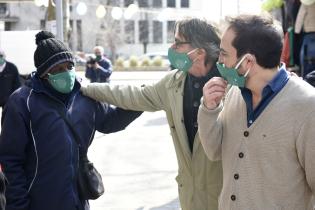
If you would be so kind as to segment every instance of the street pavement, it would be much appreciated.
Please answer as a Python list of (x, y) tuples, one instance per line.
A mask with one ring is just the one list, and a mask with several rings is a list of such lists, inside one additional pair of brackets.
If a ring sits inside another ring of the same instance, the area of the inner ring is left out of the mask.
[[(180, 210), (179, 204), (177, 186), (175, 179), (178, 169), (175, 152), (165, 115), (163, 111), (153, 113), (145, 112), (124, 130), (113, 134), (103, 134), (97, 132), (93, 142), (89, 149), (88, 156), (102, 176), (105, 188), (105, 194), (95, 201), (90, 201), (91, 210)], [(111, 83), (118, 84), (128, 84), (139, 85), (151, 83), (163, 77), (167, 72), (113, 72), (111, 79)], [(77, 72), (77, 75), (84, 79), (84, 72)], [(89, 82), (85, 79), (81, 82), (85, 84)]]

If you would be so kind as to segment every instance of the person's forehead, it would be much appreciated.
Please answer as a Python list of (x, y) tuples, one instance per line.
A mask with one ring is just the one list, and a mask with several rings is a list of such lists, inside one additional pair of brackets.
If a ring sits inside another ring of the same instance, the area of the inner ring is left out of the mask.
[(177, 28), (176, 27), (175, 34), (175, 40), (182, 41), (186, 41), (183, 35), (179, 33)]
[(235, 37), (235, 32), (231, 29), (227, 29), (224, 33), (221, 40), (220, 47), (222, 49), (226, 51), (227, 50), (233, 48), (232, 43)]

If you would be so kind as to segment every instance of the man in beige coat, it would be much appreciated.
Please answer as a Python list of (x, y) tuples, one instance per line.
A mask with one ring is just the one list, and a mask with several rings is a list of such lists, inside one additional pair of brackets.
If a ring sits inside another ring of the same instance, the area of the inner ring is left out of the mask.
[(221, 161), (212, 161), (208, 160), (201, 145), (198, 133), (197, 114), (204, 83), (214, 76), (219, 75), (215, 65), (219, 54), (219, 44), (220, 40), (215, 29), (211, 24), (199, 19), (185, 19), (176, 23), (175, 32), (175, 40), (170, 49), (168, 54), (171, 65), (178, 69), (169, 72), (167, 75), (155, 84), (141, 87), (126, 85), (122, 86), (109, 84), (90, 84), (86, 89), (82, 89), (83, 93), (99, 101), (106, 101), (111, 104), (124, 108), (146, 111), (152, 111), (165, 110), (174, 144), (178, 163), (178, 175), (176, 179), (178, 183), (179, 197), (182, 210), (218, 210), (217, 204), (218, 198), (222, 185), (222, 170)]
[[(222, 38), (218, 68), (223, 77), (214, 77), (207, 82), (203, 89), (203, 102), (199, 109), (198, 117), (200, 138), (207, 155), (212, 160), (222, 160), (223, 170), (223, 186), (219, 202), (219, 210), (311, 210), (311, 199), (315, 189), (315, 160), (314, 156), (315, 148), (315, 92), (313, 87), (297, 77), (290, 77), (284, 66), (280, 64), (282, 41), (281, 35), (271, 20), (257, 16), (240, 16), (229, 21), (229, 25)], [(226, 94), (227, 83), (234, 85)], [(225, 96), (224, 102), (221, 100)]]

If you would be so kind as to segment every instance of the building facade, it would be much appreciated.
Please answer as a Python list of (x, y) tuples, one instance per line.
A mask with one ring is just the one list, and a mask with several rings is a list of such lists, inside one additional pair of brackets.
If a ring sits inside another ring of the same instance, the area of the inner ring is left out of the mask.
[[(222, 6), (231, 7), (232, 2), (236, 3), (234, 11), (240, 12), (239, 2), (254, 2), (251, 0), (238, 0), (236, 1), (222, 0), (141, 0), (62, 0), (67, 9), (64, 9), (64, 22), (68, 22), (69, 33), (66, 35), (65, 40), (73, 51), (81, 51), (90, 53), (95, 45), (99, 45), (104, 46), (106, 54), (112, 57), (122, 56), (127, 57), (131, 55), (136, 55), (138, 56), (147, 52), (166, 52), (171, 43), (174, 41), (174, 29), (175, 21), (186, 16), (194, 16), (203, 17), (214, 21), (218, 21), (218, 17), (225, 15), (222, 11)], [(40, 30), (47, 28), (47, 16), (48, 10), (45, 6), (38, 7), (32, 2), (23, 2), (19, 3), (0, 3), (0, 30)], [(132, 16), (127, 18), (124, 14), (130, 4), (138, 4), (139, 11)], [(97, 18), (96, 11), (100, 4), (104, 6), (106, 10), (105, 16), (101, 18)], [(113, 19), (111, 12), (115, 7), (119, 7), (122, 12), (121, 18)], [(82, 1), (86, 6), (86, 13), (82, 15), (77, 14), (77, 6)]]

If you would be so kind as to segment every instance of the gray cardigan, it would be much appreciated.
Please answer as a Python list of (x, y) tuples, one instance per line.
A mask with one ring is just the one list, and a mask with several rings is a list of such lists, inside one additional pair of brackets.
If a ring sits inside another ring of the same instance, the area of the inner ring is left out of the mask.
[(209, 110), (201, 104), (198, 115), (199, 133), (202, 144), (208, 157), (212, 160), (222, 159), (223, 169), (223, 187), (219, 201), (219, 210), (258, 210), (262, 209), (267, 210), (302, 210), (311, 209), (309, 205), (315, 188), (315, 110), (315, 89), (300, 79), (291, 77), (286, 85), (275, 97), (251, 126), (247, 127), (246, 105), (238, 87), (232, 87), (225, 99), (225, 103), (213, 110)]

